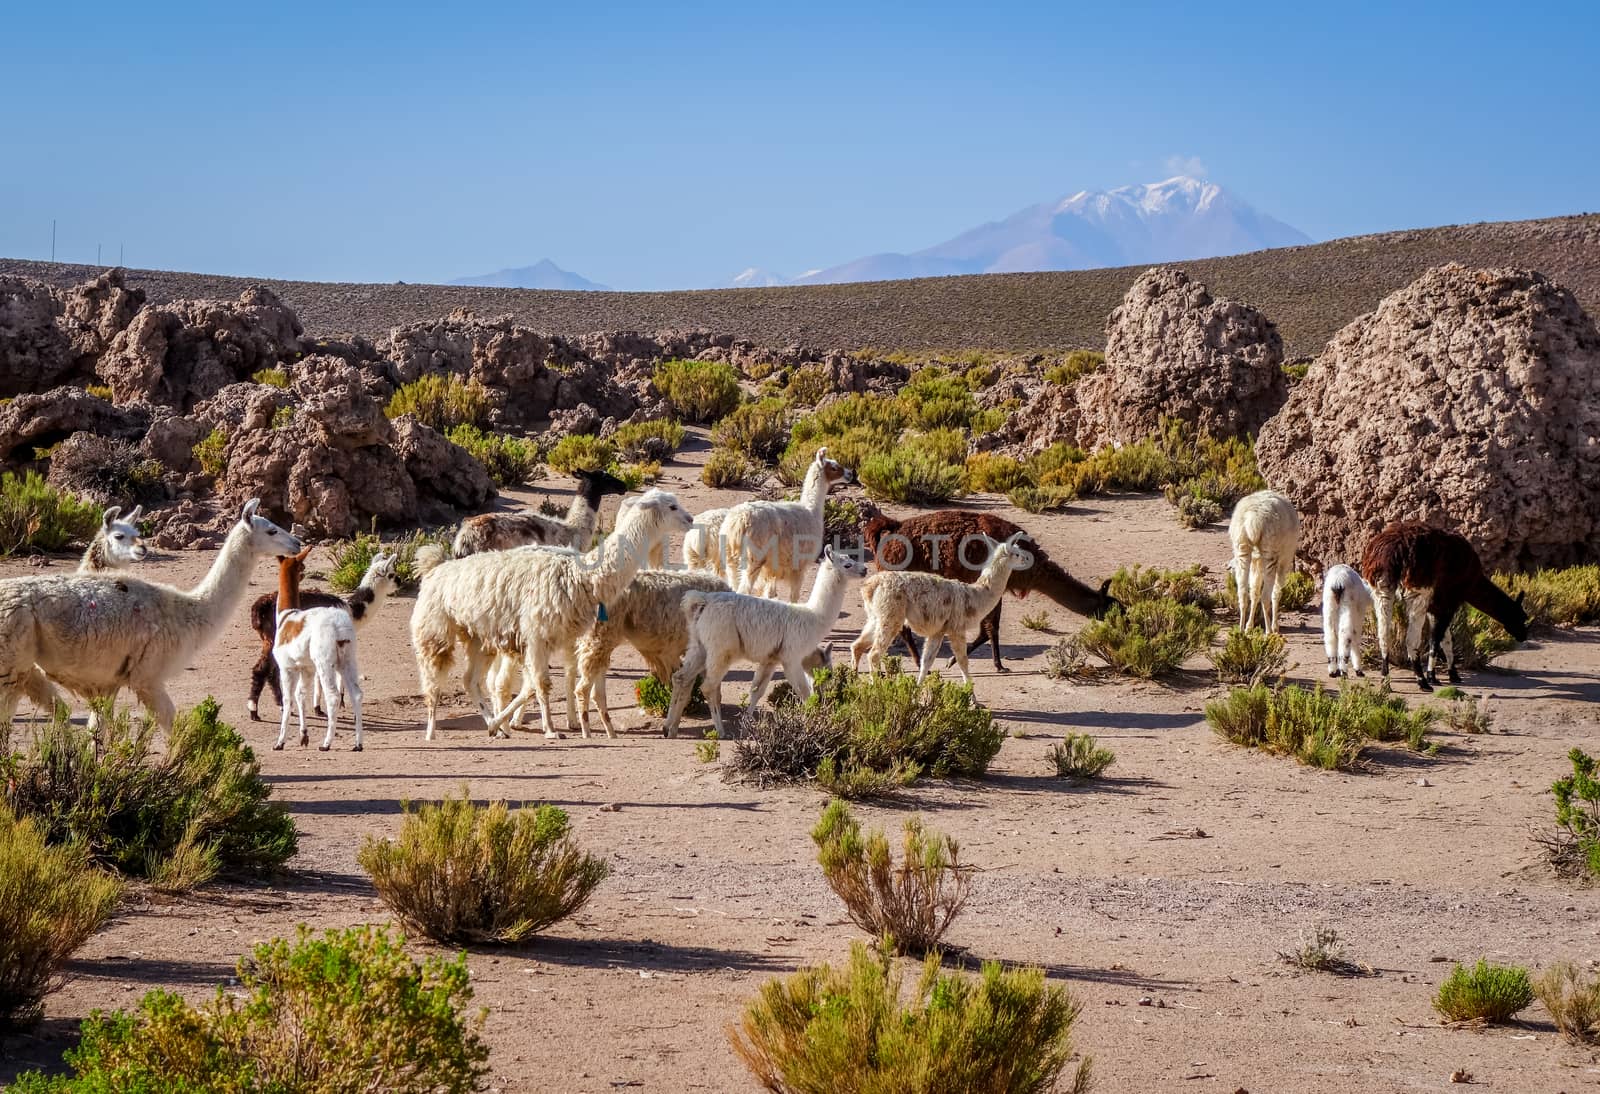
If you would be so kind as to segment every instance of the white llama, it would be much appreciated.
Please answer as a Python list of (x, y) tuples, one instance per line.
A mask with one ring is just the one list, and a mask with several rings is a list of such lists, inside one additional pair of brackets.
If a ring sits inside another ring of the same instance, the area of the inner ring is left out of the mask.
[(862, 633), (851, 646), (852, 664), (858, 666), (863, 652), (870, 649), (869, 666), (875, 672), (881, 665), (890, 644), (906, 625), (925, 640), (917, 679), (920, 684), (930, 672), (942, 640), (948, 639), (965, 683), (973, 682), (968, 665), (968, 637), (1001, 601), (1013, 571), (1025, 561), (1021, 549), (1009, 543), (997, 545), (990, 539), (991, 554), (975, 583), (969, 584), (931, 573), (887, 570), (878, 572), (864, 582), (861, 594), (867, 617)]
[[(854, 473), (827, 457), (827, 448), (819, 448), (806, 474), (798, 502), (749, 501), (731, 508), (723, 522), (721, 532), (722, 548), (728, 561), (730, 584), (735, 584), (739, 592), (748, 594), (760, 591), (775, 596), (780, 580), (788, 583), (788, 601), (798, 601), (805, 576), (824, 546), (826, 499), (834, 484), (854, 481)], [(732, 582), (732, 568), (739, 565), (739, 581)]]
[[(284, 749), (289, 720), (288, 697), (292, 695), (298, 718), (301, 745), (309, 744), (304, 711), (309, 693), (314, 703), (320, 693), (327, 708), (328, 726), (320, 751), (330, 750), (334, 737), (341, 692), (351, 703), (354, 733), (353, 751), (363, 751), (362, 694), (356, 651), (357, 620), (347, 606), (325, 606), (281, 611), (277, 616), (273, 655), (279, 669), (282, 696), (280, 732), (273, 750)], [(379, 552), (372, 559), (352, 600), (364, 607), (375, 606), (394, 590), (396, 555)]]
[(685, 534), (682, 551), (684, 565), (689, 569), (708, 572), (725, 579), (727, 571), (722, 534), (722, 528), (730, 509), (722, 508), (704, 511), (697, 515), (693, 527)]
[(141, 504), (122, 518), (120, 507), (111, 507), (104, 512), (100, 528), (84, 553), (77, 570), (79, 574), (100, 573), (128, 567), (144, 561), (149, 553), (137, 526), (142, 510)]
[(19, 578), (0, 583), (0, 727), (9, 727), (19, 692), (29, 687), (28, 678), (34, 667), (76, 693), (91, 699), (112, 697), (122, 687), (130, 688), (160, 726), (169, 729), (176, 710), (165, 683), (219, 634), (244, 595), (255, 561), (265, 555), (289, 555), (301, 550), (300, 540), (257, 513), (259, 499), (249, 500), (205, 578), (190, 591), (117, 574)]
[(1347, 667), (1356, 676), (1364, 676), (1361, 664), (1361, 648), (1364, 625), (1369, 612), (1373, 612), (1374, 602), (1371, 591), (1354, 567), (1340, 563), (1329, 568), (1324, 576), (1322, 610), (1325, 651), (1327, 655), (1329, 677), (1342, 676)]
[(689, 592), (682, 597), (689, 639), (683, 662), (673, 676), (672, 699), (666, 723), (666, 735), (673, 738), (697, 677), (704, 677), (704, 692), (710, 705), (714, 728), (722, 736), (721, 682), (735, 662), (748, 662), (758, 669), (747, 703), (751, 709), (759, 702), (775, 670), (780, 667), (801, 702), (813, 691), (806, 663), (838, 618), (849, 582), (865, 575), (864, 562), (831, 546), (826, 548), (810, 598), (803, 605), (731, 592)]
[(1278, 612), (1281, 583), (1293, 569), (1300, 531), (1300, 520), (1290, 500), (1278, 491), (1262, 490), (1242, 498), (1234, 508), (1229, 527), (1233, 553), (1230, 563), (1241, 615), (1241, 630), (1252, 626), (1257, 607), (1261, 609), (1263, 629), (1271, 633), (1279, 632)]
[[(633, 580), (655, 539), (688, 529), (693, 519), (672, 494), (657, 491), (621, 511), (615, 531), (593, 551), (583, 555), (564, 549), (528, 548), (486, 553), (440, 563), (425, 574), (410, 624), (428, 713), (426, 737), (433, 739), (441, 682), (453, 663), (457, 643), (466, 647), (465, 687), (492, 735), (503, 736), (536, 691), (545, 738), (556, 739), (549, 712), (549, 668), (552, 652), (565, 657), (569, 728), (578, 728), (575, 708), (576, 642)], [(517, 696), (499, 712), (491, 707), (483, 685), (492, 660), (501, 653), (516, 654), (523, 660), (523, 684)]]

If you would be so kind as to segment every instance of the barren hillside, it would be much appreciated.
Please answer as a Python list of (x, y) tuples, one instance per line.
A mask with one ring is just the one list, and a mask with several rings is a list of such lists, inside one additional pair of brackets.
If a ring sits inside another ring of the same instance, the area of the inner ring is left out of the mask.
[[(578, 292), (409, 284), (362, 284), (297, 282), (146, 270), (131, 271), (127, 284), (145, 289), (154, 303), (178, 297), (233, 297), (248, 284), (268, 284), (297, 311), (309, 333), (382, 335), (396, 324), (442, 316), (461, 306), (483, 315), (511, 314), (521, 323), (568, 336), (594, 330), (704, 327), (745, 336), (767, 346), (799, 342), (828, 347), (1058, 348), (1100, 346), (1105, 318), (1143, 267), (1088, 271), (978, 276), (816, 286), (673, 292)], [(1600, 214), (1542, 220), (1478, 224), (1372, 235), (1182, 264), (1216, 294), (1254, 303), (1279, 324), (1289, 357), (1315, 354), (1335, 330), (1432, 265), (1448, 262), (1533, 268), (1572, 288), (1589, 310), (1600, 308)], [(89, 266), (0, 259), (0, 274), (21, 274), (69, 286), (95, 271)]]

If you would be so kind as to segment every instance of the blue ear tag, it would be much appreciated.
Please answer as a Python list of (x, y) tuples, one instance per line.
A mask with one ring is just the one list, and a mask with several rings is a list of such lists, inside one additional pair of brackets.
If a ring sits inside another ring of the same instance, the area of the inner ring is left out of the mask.
[(606, 608), (603, 603), (599, 603), (597, 613), (597, 622), (603, 623), (608, 621), (608, 616)]

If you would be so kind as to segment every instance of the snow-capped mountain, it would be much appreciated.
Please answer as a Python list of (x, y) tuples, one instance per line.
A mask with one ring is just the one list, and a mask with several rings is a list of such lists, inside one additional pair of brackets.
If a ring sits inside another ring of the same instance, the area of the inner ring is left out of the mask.
[(606, 290), (607, 286), (593, 282), (575, 273), (562, 269), (546, 258), (531, 266), (505, 269), (492, 273), (455, 279), (447, 284), (538, 289), (580, 290)]
[(791, 284), (832, 283), (967, 274), (1083, 269), (1196, 259), (1313, 242), (1306, 234), (1255, 209), (1215, 184), (1186, 175), (1155, 183), (1120, 187), (1107, 191), (1081, 191), (1063, 199), (1027, 207), (1002, 220), (977, 227), (937, 245), (909, 254), (877, 254), (796, 277)]
[(728, 281), (721, 287), (730, 288), (771, 287), (791, 283), (789, 278), (760, 267), (749, 267)]

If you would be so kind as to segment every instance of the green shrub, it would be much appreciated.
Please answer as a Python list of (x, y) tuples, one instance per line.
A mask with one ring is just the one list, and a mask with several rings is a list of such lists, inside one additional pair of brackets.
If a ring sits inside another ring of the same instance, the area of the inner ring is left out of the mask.
[(1184, 491), (1179, 494), (1176, 504), (1177, 519), (1182, 526), (1191, 530), (1209, 526), (1222, 520), (1223, 510), (1220, 504), (1209, 498), (1198, 496), (1189, 491)]
[(894, 864), (886, 835), (876, 830), (866, 837), (844, 801), (836, 799), (827, 806), (811, 834), (828, 885), (843, 902), (852, 921), (869, 934), (902, 953), (924, 954), (937, 945), (965, 904), (970, 883), (959, 862), (959, 849), (955, 839), (925, 830), (919, 816), (905, 821), (899, 865)]
[(850, 395), (818, 408), (811, 414), (802, 416), (793, 423), (789, 443), (779, 463), (780, 478), (787, 485), (799, 485), (818, 447), (828, 446), (830, 457), (855, 470), (868, 455), (891, 451), (908, 422), (906, 411), (894, 397), (873, 393)]
[(57, 551), (71, 544), (85, 542), (93, 537), (100, 527), (101, 511), (95, 506), (51, 486), (36, 471), (28, 471), (20, 476), (9, 471), (0, 476), (0, 556), (10, 555), (20, 550)]
[[(444, 548), (448, 556), (451, 539), (450, 531), (446, 529), (431, 533), (419, 529), (407, 539), (385, 544), (376, 533), (359, 533), (351, 540), (340, 541), (333, 548), (334, 569), (328, 574), (328, 583), (337, 592), (348, 593), (356, 589), (369, 567), (374, 556), (382, 550), (396, 554), (396, 581), (402, 589), (415, 589), (422, 579), (416, 568), (417, 551), (426, 544)], [(564, 515), (559, 511), (555, 515)]]
[(1102, 368), (1105, 362), (1105, 356), (1101, 352), (1089, 350), (1076, 350), (1068, 354), (1057, 364), (1047, 367), (1043, 373), (1043, 377), (1047, 382), (1064, 386), (1075, 384), (1079, 379)]
[(718, 447), (736, 452), (749, 459), (769, 464), (781, 458), (789, 436), (789, 413), (783, 399), (767, 398), (744, 404), (720, 421), (711, 431), (711, 440)]
[(1051, 679), (1070, 679), (1089, 674), (1087, 654), (1078, 635), (1062, 637), (1046, 653), (1046, 676)]
[(285, 369), (278, 367), (271, 367), (261, 369), (252, 374), (251, 379), (256, 383), (283, 389), (288, 389), (290, 382), (289, 375)]
[[(730, 1036), (734, 1050), (764, 1089), (794, 1094), (915, 1091), (984, 1094), (1040, 1094), (1055, 1090), (1072, 1057), (1071, 1029), (1080, 1009), (1064, 988), (1048, 987), (1040, 968), (1005, 970), (996, 962), (985, 963), (977, 980), (942, 971), (938, 954), (929, 954), (909, 1004), (901, 1004), (902, 978), (889, 953), (853, 943), (848, 967), (838, 971), (826, 964), (765, 983)], [(1082, 1094), (1089, 1089), (1090, 1061), (1083, 1059), (1066, 1091)]]
[(604, 861), (580, 851), (570, 838), (567, 813), (552, 805), (512, 810), (502, 801), (482, 809), (469, 800), (464, 786), (462, 796), (408, 810), (396, 840), (366, 838), (357, 860), (368, 873), (384, 902), (403, 923), (439, 942), (518, 943), (581, 908), (608, 871)]
[(1309, 936), (1302, 934), (1299, 947), (1291, 951), (1280, 951), (1278, 955), (1281, 961), (1309, 971), (1330, 973), (1341, 976), (1370, 976), (1376, 973), (1370, 965), (1353, 962), (1343, 956), (1343, 948), (1338, 930), (1326, 927), (1319, 927)]
[(1053, 621), (1048, 611), (1042, 609), (1036, 612), (1023, 615), (1020, 623), (1027, 629), (1042, 632), (1048, 632), (1052, 630)]
[[(97, 385), (91, 384), (86, 386), (85, 390), (88, 395), (110, 402), (114, 402), (114, 389), (107, 385)], [(5, 400), (0, 400), (0, 403), (9, 402), (9, 398)]]
[(1217, 673), (1219, 682), (1252, 687), (1284, 674), (1288, 660), (1286, 643), (1280, 635), (1252, 629), (1248, 631), (1235, 628), (1229, 631), (1222, 649), (1210, 651), (1209, 655)]
[(626, 460), (644, 463), (665, 461), (683, 445), (686, 435), (683, 425), (669, 418), (619, 425), (611, 438)]
[(1600, 565), (1587, 565), (1561, 569), (1542, 569), (1532, 574), (1496, 575), (1495, 580), (1510, 596), (1524, 595), (1523, 606), (1531, 621), (1554, 626), (1567, 627), (1600, 622)]
[(460, 424), (447, 429), (445, 436), (451, 442), (464, 449), (483, 465), (496, 485), (503, 488), (522, 485), (536, 477), (540, 467), (539, 448), (536, 442), (528, 439), (487, 432), (474, 425)]
[(1015, 507), (1034, 513), (1043, 513), (1062, 509), (1078, 496), (1075, 489), (1061, 487), (1047, 488), (1024, 485), (1016, 487), (1007, 493), (1007, 500)]
[(1477, 1021), (1502, 1024), (1533, 1001), (1533, 991), (1526, 969), (1520, 967), (1492, 965), (1481, 959), (1470, 970), (1458, 964), (1447, 979), (1440, 985), (1433, 1002), (1436, 1010), (1445, 1020), (1454, 1022)]
[(1428, 707), (1408, 712), (1403, 699), (1385, 690), (1353, 685), (1332, 694), (1318, 685), (1309, 690), (1293, 685), (1277, 689), (1262, 684), (1234, 690), (1226, 697), (1207, 704), (1204, 716), (1215, 732), (1234, 743), (1294, 757), (1302, 763), (1327, 769), (1349, 770), (1356, 768), (1369, 741), (1404, 741), (1411, 750), (1430, 754), (1435, 748), (1426, 739), (1438, 712)]
[(284, 428), (292, 422), (296, 412), (293, 406), (283, 406), (275, 410), (270, 425), (271, 429), (276, 430)]
[(220, 426), (214, 428), (209, 434), (194, 445), (191, 451), (192, 458), (198, 462), (204, 474), (213, 478), (220, 478), (225, 468), (225, 450), (229, 440), (228, 433)]
[(710, 452), (702, 468), (701, 479), (704, 484), (715, 489), (752, 489), (759, 483), (764, 475), (764, 468), (732, 449), (717, 448)]
[(65, 962), (110, 916), (121, 894), (121, 882), (93, 868), (82, 845), (50, 846), (34, 821), (17, 819), (8, 809), (0, 808), (0, 1031), (32, 1023), (42, 1014), (42, 999), (51, 990)]
[(49, 842), (79, 844), (97, 861), (132, 876), (150, 879), (158, 888), (179, 891), (207, 882), (220, 871), (262, 871), (277, 867), (295, 853), (297, 833), (284, 807), (268, 801), (270, 787), (261, 777), (253, 752), (234, 729), (220, 720), (217, 701), (209, 698), (175, 718), (163, 756), (154, 755), (154, 724), (102, 707), (99, 749), (88, 728), (71, 723), (63, 705), (37, 735), (32, 748), (0, 758), (0, 780), (7, 806), (19, 816), (35, 818)]
[[(656, 717), (665, 717), (671, 705), (672, 686), (670, 681), (661, 681), (652, 673), (647, 673), (635, 683), (636, 704), (640, 710)], [(709, 705), (701, 688), (701, 681), (697, 678), (684, 713), (691, 717), (709, 716)]]
[(1216, 610), (1218, 603), (1216, 595), (1206, 579), (1206, 570), (1198, 564), (1182, 570), (1168, 570), (1136, 564), (1131, 567), (1120, 567), (1110, 578), (1109, 595), (1125, 605), (1152, 600), (1171, 599), (1181, 604), (1190, 605), (1208, 613)]
[(735, 409), (742, 400), (737, 374), (730, 364), (715, 361), (669, 360), (657, 365), (653, 375), (654, 385), (667, 400), (676, 415), (691, 422), (714, 422)]
[(1592, 1044), (1600, 1039), (1600, 977), (1562, 961), (1548, 968), (1533, 984), (1534, 993), (1550, 1014), (1557, 1028), (1566, 1039), (1575, 1044)]
[(831, 371), (825, 366), (818, 364), (808, 364), (793, 370), (784, 386), (784, 396), (789, 404), (801, 407), (813, 407), (834, 390)]
[(1553, 833), (1539, 838), (1554, 868), (1561, 874), (1600, 876), (1600, 778), (1596, 777), (1596, 760), (1580, 749), (1574, 748), (1567, 754), (1573, 773), (1555, 781), (1551, 789), (1556, 801), (1556, 827)]
[(1079, 639), (1084, 649), (1098, 656), (1119, 673), (1147, 679), (1168, 675), (1178, 670), (1188, 658), (1209, 647), (1217, 629), (1205, 612), (1191, 604), (1182, 604), (1168, 597), (1138, 601), (1113, 608), (1101, 619), (1092, 621), (1080, 632)]
[(616, 462), (617, 452), (616, 446), (609, 440), (586, 434), (568, 434), (555, 443), (546, 454), (546, 461), (554, 472), (569, 475), (578, 470), (593, 471), (607, 469)]
[(720, 743), (718, 735), (714, 729), (709, 729), (705, 731), (704, 739), (696, 744), (696, 756), (700, 763), (707, 764), (715, 762), (720, 758)]
[(1311, 364), (1310, 360), (1287, 362), (1280, 366), (1282, 371), (1289, 382), (1292, 385), (1306, 378)]
[(908, 446), (903, 446), (890, 452), (871, 455), (862, 460), (857, 474), (871, 497), (890, 500), (906, 504), (935, 504), (947, 501), (960, 494), (963, 478), (963, 466), (946, 462), (926, 451)]
[(628, 491), (639, 491), (646, 485), (656, 482), (660, 478), (661, 465), (659, 461), (613, 464), (606, 468), (609, 473), (620, 480)]
[(1062, 742), (1055, 745), (1048, 757), (1054, 765), (1057, 774), (1063, 778), (1080, 779), (1093, 779), (1099, 777), (1115, 760), (1115, 755), (1110, 749), (1101, 747), (1092, 735), (1068, 733)]
[(417, 421), (442, 433), (457, 425), (483, 426), (493, 406), (490, 391), (475, 380), (463, 380), (453, 374), (430, 373), (400, 387), (391, 397), (385, 409), (386, 416), (392, 419), (407, 415), (414, 417)]
[(870, 502), (860, 502), (853, 498), (829, 496), (824, 503), (824, 536), (827, 541), (849, 546), (860, 544), (862, 526), (877, 510)]
[(968, 492), (1008, 494), (1015, 490), (1032, 486), (1032, 481), (1028, 468), (1016, 459), (987, 452), (978, 452), (967, 456), (965, 463), (965, 488)]
[(213, 1094), (386, 1091), (398, 1094), (459, 1094), (480, 1089), (488, 1073), (488, 1050), (478, 1036), (484, 1013), (469, 1017), (462, 1012), (473, 996), (464, 953), (450, 961), (435, 955), (419, 966), (385, 931), (363, 926), (329, 933), (317, 940), (302, 925), (293, 944), (280, 938), (260, 944), (237, 964), (238, 985), (197, 1008), (166, 989), (147, 992), (136, 1011), (95, 1012), (83, 1023), (80, 1045), (66, 1054), (73, 1076), (23, 1075), (11, 1089), (19, 1094), (101, 1094), (113, 1091), (180, 1091)]
[(982, 776), (1004, 741), (1004, 730), (994, 724), (992, 713), (977, 703), (970, 688), (933, 677), (920, 685), (891, 659), (887, 676), (860, 675), (843, 666), (817, 671), (815, 693), (803, 704), (791, 703), (744, 713), (730, 773), (762, 785), (812, 780), (836, 796), (850, 798), (891, 793), (923, 775), (939, 778)]
[(1290, 573), (1280, 582), (1279, 593), (1279, 603), (1280, 611), (1304, 611), (1310, 606), (1316, 594), (1316, 585), (1314, 579), (1303, 571), (1295, 570)]

